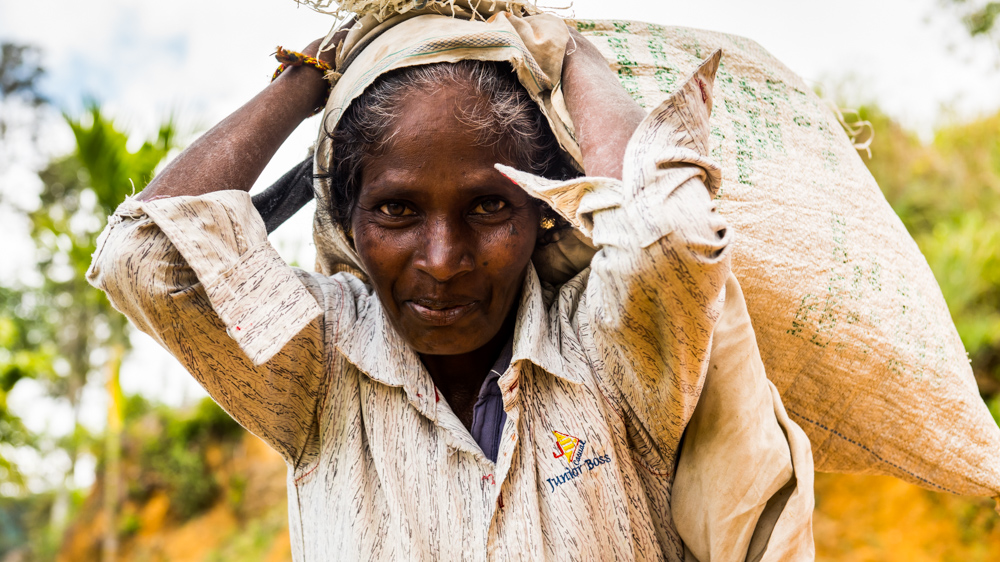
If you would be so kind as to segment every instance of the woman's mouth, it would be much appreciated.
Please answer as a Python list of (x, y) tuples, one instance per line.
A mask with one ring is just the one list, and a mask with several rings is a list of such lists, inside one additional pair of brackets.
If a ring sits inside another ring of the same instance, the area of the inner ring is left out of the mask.
[(446, 326), (456, 322), (474, 309), (476, 301), (439, 301), (431, 299), (412, 299), (404, 303), (419, 319), (428, 324), (436, 326)]

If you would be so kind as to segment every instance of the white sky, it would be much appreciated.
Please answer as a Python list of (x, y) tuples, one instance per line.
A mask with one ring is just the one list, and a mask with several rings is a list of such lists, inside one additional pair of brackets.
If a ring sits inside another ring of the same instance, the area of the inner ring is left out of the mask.
[[(129, 0), (51, 1), (0, 0), (0, 40), (34, 44), (43, 48), (49, 76), (43, 87), (61, 109), (72, 114), (79, 112), (85, 95), (101, 101), (105, 110), (142, 139), (154, 132), (158, 123), (173, 110), (180, 116), (182, 129), (204, 131), (265, 86), (276, 64), (270, 55), (277, 44), (297, 49), (326, 32), (333, 19), (296, 5), (294, 0), (175, 0), (159, 2)], [(675, 2), (659, 0), (576, 0), (571, 11), (577, 18), (628, 19), (725, 31), (754, 39), (813, 85), (823, 84), (830, 90), (842, 85), (840, 103), (851, 107), (873, 100), (906, 125), (927, 137), (941, 119), (966, 118), (1000, 109), (1000, 55), (995, 45), (970, 42), (953, 17), (934, 0), (853, 0), (826, 3), (788, 0)], [(148, 338), (137, 333), (134, 351), (123, 369), (122, 383), (127, 392), (139, 392), (174, 405), (203, 394), (174, 361)], [(21, 150), (15, 163), (0, 171), (0, 194), (29, 206), (39, 187), (30, 167), (70, 148), (71, 136), (55, 122), (43, 136), (42, 155)], [(26, 380), (16, 387), (9, 404), (36, 430), (47, 428), (53, 435), (67, 432), (70, 424), (66, 409), (43, 398), (40, 387)], [(31, 252), (20, 217), (0, 214), (0, 234), (5, 240), (5, 255), (0, 260), (0, 279), (30, 278)], [(301, 159), (314, 138), (318, 120), (312, 119), (297, 130), (266, 169), (258, 185), (267, 185)], [(312, 254), (308, 215), (283, 226), (274, 240), (283, 256), (309, 267)], [(102, 381), (96, 380), (86, 393), (85, 423), (96, 430), (103, 426), (105, 402)], [(86, 485), (91, 477), (84, 474), (78, 482)]]

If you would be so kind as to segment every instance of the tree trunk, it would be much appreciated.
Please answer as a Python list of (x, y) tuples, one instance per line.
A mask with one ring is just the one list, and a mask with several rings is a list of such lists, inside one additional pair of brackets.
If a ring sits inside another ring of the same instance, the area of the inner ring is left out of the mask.
[(120, 498), (121, 464), (121, 441), (123, 421), (123, 397), (119, 379), (124, 347), (120, 344), (113, 344), (110, 349), (111, 355), (108, 362), (108, 375), (107, 388), (109, 396), (108, 417), (105, 444), (104, 505), (106, 527), (102, 543), (102, 562), (116, 562), (118, 553), (118, 526), (117, 517)]

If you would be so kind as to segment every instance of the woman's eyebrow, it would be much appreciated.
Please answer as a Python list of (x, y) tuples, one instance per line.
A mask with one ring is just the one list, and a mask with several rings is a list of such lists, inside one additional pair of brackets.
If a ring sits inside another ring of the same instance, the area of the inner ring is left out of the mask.
[[(364, 185), (361, 194), (361, 198), (389, 198), (414, 199), (425, 195), (435, 187), (428, 185), (418, 185), (408, 181), (405, 174), (390, 174), (382, 174), (373, 181)], [(508, 196), (521, 191), (519, 187), (498, 172), (470, 175), (461, 179), (463, 193), (471, 198), (491, 195)]]
[(426, 189), (402, 182), (381, 181), (364, 185), (360, 194), (360, 199), (414, 199), (426, 194)]

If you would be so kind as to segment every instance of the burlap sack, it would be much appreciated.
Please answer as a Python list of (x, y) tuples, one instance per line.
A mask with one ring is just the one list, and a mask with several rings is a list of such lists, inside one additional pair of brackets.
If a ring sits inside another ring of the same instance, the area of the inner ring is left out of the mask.
[[(768, 376), (778, 388), (788, 413), (811, 437), (817, 471), (889, 474), (930, 489), (967, 495), (998, 496), (1000, 492), (1000, 430), (980, 397), (969, 362), (939, 288), (922, 254), (890, 207), (833, 113), (802, 80), (753, 41), (721, 33), (624, 21), (576, 21), (577, 28), (599, 47), (632, 97), (649, 110), (669, 95), (675, 80), (686, 75), (706, 56), (720, 47), (725, 52), (715, 83), (711, 155), (724, 169), (719, 208), (736, 232), (732, 266), (742, 285)], [(562, 138), (571, 153), (575, 142)]]
[[(720, 209), (737, 233), (732, 264), (743, 287), (767, 373), (780, 392), (788, 412), (809, 434), (817, 470), (889, 474), (928, 488), (968, 495), (1000, 495), (1000, 431), (980, 398), (965, 353), (939, 289), (921, 253), (887, 203), (831, 111), (792, 72), (752, 41), (724, 34), (639, 23), (570, 21), (598, 46), (633, 97), (649, 110), (668, 96), (677, 81), (717, 48), (725, 52), (715, 83), (710, 155), (723, 166)], [(326, 108), (324, 128), (332, 131), (346, 106), (383, 72), (404, 66), (469, 59), (510, 61), (529, 93), (539, 103), (568, 154), (580, 158), (558, 85), (567, 33), (561, 22), (551, 16), (520, 18), (501, 13), (487, 22), (433, 16), (416, 21), (415, 16), (445, 11), (432, 5), (383, 22), (369, 15), (349, 37), (339, 59), (347, 63)], [(328, 185), (316, 182), (317, 211), (314, 231), (320, 272), (350, 271), (365, 276), (353, 248), (328, 214)], [(571, 234), (533, 258), (541, 276), (555, 282), (585, 267), (592, 252), (583, 236)], [(329, 139), (321, 131), (316, 154), (318, 170), (330, 155)]]

